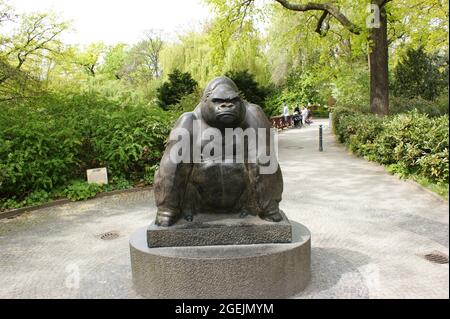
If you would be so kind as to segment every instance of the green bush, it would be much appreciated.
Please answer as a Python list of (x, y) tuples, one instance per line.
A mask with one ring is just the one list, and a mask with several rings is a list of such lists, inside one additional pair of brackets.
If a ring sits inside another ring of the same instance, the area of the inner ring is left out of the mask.
[(283, 103), (280, 97), (281, 92), (277, 91), (279, 90), (274, 90), (271, 94), (267, 96), (265, 100), (263, 109), (265, 113), (269, 118), (275, 116), (280, 116)]
[(12, 209), (17, 209), (23, 207), (23, 203), (17, 202), (15, 198), (13, 197), (14, 198), (5, 199), (0, 201), (0, 211)]
[(244, 97), (248, 102), (256, 104), (264, 108), (265, 104), (265, 100), (267, 96), (271, 93), (271, 89), (267, 87), (260, 86), (256, 80), (254, 75), (247, 70), (243, 70), (239, 71), (228, 71), (225, 75), (234, 81), (237, 86), (242, 93)]
[(348, 140), (349, 134), (353, 134), (354, 130), (346, 125), (345, 121), (352, 120), (353, 117), (358, 114), (356, 111), (350, 108), (338, 107), (333, 109), (333, 114), (332, 119), (334, 132), (338, 138), (339, 142), (344, 143)]
[(50, 194), (47, 192), (43, 190), (36, 190), (38, 191), (33, 191), (24, 201), (23, 206), (28, 206), (39, 205), (49, 201), (50, 197)]
[(48, 106), (53, 104), (60, 106), (60, 101), (51, 97), (46, 97), (27, 103), (16, 105), (1, 105), (0, 122), (0, 170), (2, 174), (0, 178), (0, 198), (16, 195), (20, 198), (28, 195), (34, 190), (49, 190), (57, 185), (65, 182), (76, 174), (79, 163), (76, 156), (79, 152), (83, 132), (76, 129), (77, 123), (70, 116), (70, 110), (66, 114), (61, 107), (60, 112), (56, 112), (55, 107), (49, 108)]
[(426, 100), (435, 100), (448, 86), (448, 55), (447, 57), (436, 54), (427, 54), (422, 46), (417, 49), (409, 49), (404, 57), (394, 69), (394, 79), (391, 85), (393, 94), (398, 97), (412, 98), (419, 97)]
[(313, 117), (320, 118), (328, 118), (329, 116), (329, 112), (330, 112), (328, 108), (322, 105), (320, 105), (316, 110), (312, 112)]
[(159, 163), (152, 166), (148, 166), (145, 168), (144, 181), (146, 184), (151, 185), (153, 184), (154, 180), (154, 176), (159, 167)]
[(121, 175), (131, 180), (142, 180), (147, 166), (152, 166), (159, 162), (163, 152), (165, 140), (169, 133), (172, 124), (171, 118), (163, 111), (157, 109), (150, 111), (143, 108), (130, 108), (129, 110), (123, 111), (120, 110), (104, 115), (102, 124), (93, 128), (93, 130), (87, 140), (91, 148), (94, 156), (90, 159), (95, 162), (95, 166), (106, 166), (112, 175)]
[(175, 69), (172, 73), (168, 75), (169, 79), (168, 82), (163, 83), (157, 90), (157, 95), (159, 102), (159, 106), (165, 110), (168, 110), (170, 106), (175, 105), (180, 102), (181, 98), (184, 96), (194, 93), (198, 86), (198, 84), (192, 77), (190, 73), (186, 72), (184, 73), (177, 69)]
[(77, 201), (84, 200), (95, 197), (98, 193), (102, 191), (102, 186), (94, 183), (95, 184), (88, 184), (87, 182), (83, 181), (77, 181), (66, 188), (64, 192), (66, 197), (71, 200), (73, 201)]
[(420, 97), (409, 98), (390, 96), (390, 114), (396, 114), (403, 113), (411, 111), (415, 109), (420, 113), (427, 114), (431, 116), (441, 116), (449, 113), (449, 104), (448, 93), (442, 94), (434, 101), (426, 100)]
[(196, 90), (196, 91), (188, 95), (182, 97), (178, 103), (171, 108), (181, 113), (193, 111), (198, 104), (201, 99), (202, 95), (202, 93), (198, 90)]
[(27, 197), (23, 200), (21, 201), (17, 201), (15, 196), (11, 198), (7, 199), (0, 200), (0, 211), (2, 211), (8, 209), (16, 209), (27, 206), (34, 206), (42, 204), (47, 202), (51, 199), (51, 195), (47, 192), (42, 190), (38, 190), (33, 192)]
[(129, 180), (124, 177), (120, 176), (114, 176), (109, 182), (109, 184), (103, 185), (103, 189), (106, 191), (121, 190), (129, 189), (133, 187), (133, 184)]
[(448, 184), (449, 168), (449, 146), (448, 115), (432, 118), (417, 111), (381, 118), (374, 115), (364, 115), (348, 109), (337, 108), (333, 114), (334, 130), (339, 141), (346, 144), (353, 152), (370, 160), (387, 165), (390, 170), (403, 176), (414, 175), (420, 176), (439, 184)]
[[(151, 180), (147, 175), (160, 160), (168, 134), (178, 113), (162, 111), (158, 106), (138, 105), (131, 106), (119, 104), (101, 97), (94, 93), (84, 94), (66, 92), (66, 94), (47, 94), (34, 99), (26, 100), (16, 103), (0, 103), (0, 202), (4, 203), (9, 199), (14, 200), (19, 206), (26, 199), (34, 202), (36, 198), (44, 196), (39, 191), (50, 193), (55, 197), (54, 191), (65, 187), (72, 179), (85, 179), (86, 169), (106, 166), (110, 178), (120, 177), (132, 183), (144, 183)], [(8, 207), (15, 206), (10, 200)]]

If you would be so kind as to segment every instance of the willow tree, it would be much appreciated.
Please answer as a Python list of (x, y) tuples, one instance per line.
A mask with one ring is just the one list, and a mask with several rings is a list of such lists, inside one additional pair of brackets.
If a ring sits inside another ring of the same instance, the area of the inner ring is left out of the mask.
[(168, 43), (163, 49), (161, 55), (161, 64), (166, 75), (178, 69), (184, 72), (189, 72), (198, 83), (201, 88), (208, 83), (212, 77), (222, 75), (229, 71), (238, 71), (248, 70), (254, 75), (258, 83), (265, 85), (269, 80), (269, 72), (267, 65), (266, 57), (262, 49), (263, 44), (261, 36), (251, 20), (241, 24), (234, 24), (226, 18), (219, 15), (203, 26), (200, 32), (189, 32), (179, 35), (178, 41), (173, 43)]
[(192, 76), (199, 84), (202, 88), (215, 74), (211, 66), (212, 64), (211, 50), (208, 41), (208, 37), (206, 32), (193, 32), (191, 31), (180, 35), (177, 42), (168, 43), (162, 48), (161, 55), (161, 64), (163, 72), (163, 79), (166, 80), (169, 74), (177, 69), (185, 72), (189, 72)]

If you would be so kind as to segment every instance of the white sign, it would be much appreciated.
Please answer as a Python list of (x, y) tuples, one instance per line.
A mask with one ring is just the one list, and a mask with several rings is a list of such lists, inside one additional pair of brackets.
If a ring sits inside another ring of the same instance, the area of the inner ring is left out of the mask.
[(102, 185), (104, 184), (108, 184), (108, 180), (107, 171), (106, 167), (101, 168), (91, 169), (87, 170), (87, 180), (89, 184), (94, 183)]

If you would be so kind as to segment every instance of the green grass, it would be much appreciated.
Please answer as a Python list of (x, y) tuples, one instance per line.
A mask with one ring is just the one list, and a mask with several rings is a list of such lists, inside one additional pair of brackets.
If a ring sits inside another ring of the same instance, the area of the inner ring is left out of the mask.
[(384, 166), (388, 172), (402, 179), (406, 179), (411, 180), (419, 184), (425, 188), (437, 194), (443, 198), (447, 200), (449, 199), (449, 183), (438, 183), (431, 181), (425, 177), (414, 174), (409, 173), (398, 170), (398, 166), (394, 165), (390, 165)]
[(425, 178), (418, 176), (413, 175), (410, 178), (419, 184), (437, 194), (447, 200), (449, 199), (449, 184), (439, 184), (433, 183), (428, 180)]

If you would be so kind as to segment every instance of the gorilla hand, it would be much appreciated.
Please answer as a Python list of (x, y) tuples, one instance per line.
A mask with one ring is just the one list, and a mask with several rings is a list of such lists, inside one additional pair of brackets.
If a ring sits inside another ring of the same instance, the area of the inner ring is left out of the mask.
[(264, 214), (260, 216), (262, 219), (273, 222), (279, 222), (283, 220), (283, 218), (279, 211), (280, 210), (275, 210), (277, 211), (272, 211)]

